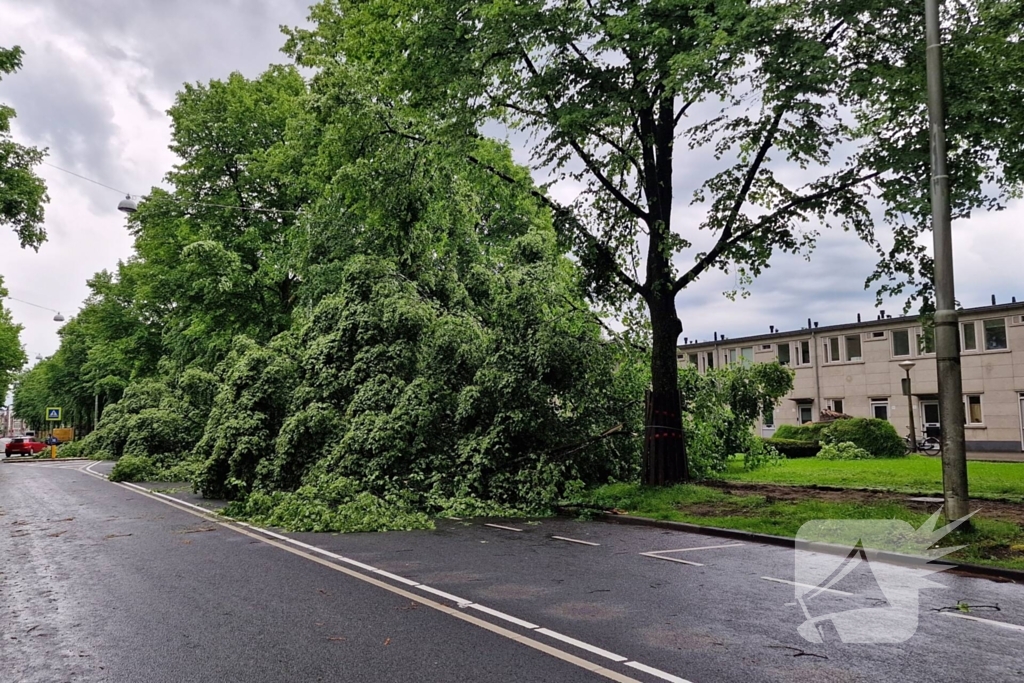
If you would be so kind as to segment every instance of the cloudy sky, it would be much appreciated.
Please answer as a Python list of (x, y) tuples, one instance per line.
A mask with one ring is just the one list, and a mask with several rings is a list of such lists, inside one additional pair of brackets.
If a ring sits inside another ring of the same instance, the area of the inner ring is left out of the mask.
[[(0, 83), (0, 101), (16, 107), (15, 135), (21, 141), (50, 149), (48, 162), (126, 192), (141, 193), (158, 184), (175, 159), (167, 148), (170, 132), (166, 111), (182, 83), (221, 78), (236, 70), (252, 78), (272, 63), (282, 63), (280, 26), (305, 23), (307, 0), (0, 0), (0, 46), (20, 45), (26, 50), (24, 70)], [(708, 275), (680, 295), (679, 308), (686, 337), (706, 339), (716, 330), (731, 337), (766, 332), (769, 324), (793, 330), (809, 317), (824, 325), (852, 321), (857, 313), (874, 318), (874, 295), (862, 287), (874, 264), (874, 253), (851, 235), (825, 233), (810, 263), (798, 257), (779, 257), (751, 289), (750, 297), (732, 303), (721, 294), (734, 286), (734, 276)], [(21, 250), (11, 231), (0, 232), (0, 271), (12, 296), (73, 315), (87, 293), (85, 280), (99, 270), (112, 268), (132, 252), (122, 213), (116, 211), (119, 194), (43, 165), (51, 199), (45, 224), (50, 238), (39, 251)], [(954, 226), (954, 244), (958, 299), (966, 306), (984, 305), (994, 293), (1001, 303), (1015, 295), (1024, 300), (1024, 280), (1018, 272), (1024, 248), (1024, 204), (1016, 203), (1003, 213), (979, 216)], [(30, 357), (51, 354), (59, 345), (53, 313), (10, 300), (5, 303), (24, 327), (23, 340)], [(681, 206), (677, 213), (684, 229), (700, 215)], [(561, 199), (573, 194), (570, 185), (555, 189)], [(678, 195), (686, 200), (693, 188), (681, 185)], [(887, 302), (885, 307), (895, 314), (903, 302)]]

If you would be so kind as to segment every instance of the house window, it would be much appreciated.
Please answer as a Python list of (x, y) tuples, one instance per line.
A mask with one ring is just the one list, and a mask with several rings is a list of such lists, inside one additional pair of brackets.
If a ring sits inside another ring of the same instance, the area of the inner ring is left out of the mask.
[(977, 350), (976, 327), (974, 321), (970, 322), (962, 323), (962, 350)]
[(766, 351), (771, 350), (771, 345), (769, 344), (765, 344), (760, 346), (762, 351)]
[(915, 333), (916, 345), (918, 354), (922, 355), (934, 353), (934, 334), (933, 330), (923, 330)]
[(773, 428), (775, 425), (774, 414), (774, 410), (770, 410), (764, 413), (763, 420), (763, 426), (767, 428)]
[(807, 365), (811, 364), (810, 342), (806, 340), (800, 342), (799, 359), (799, 365)]
[(871, 400), (871, 415), (875, 418), (884, 420), (888, 420), (888, 403), (887, 399)]
[(846, 348), (846, 361), (858, 361), (862, 360), (861, 341), (860, 334), (854, 335), (846, 336), (845, 340)]
[(978, 425), (983, 424), (983, 419), (981, 395), (967, 395), (965, 398), (965, 412), (966, 424), (971, 425)]
[(690, 365), (697, 366), (698, 364), (698, 354), (694, 353), (690, 353), (688, 356), (688, 361)]
[(780, 364), (786, 366), (790, 365), (791, 360), (790, 355), (790, 345), (788, 344), (781, 344), (777, 345), (777, 359)]
[(705, 370), (710, 370), (715, 367), (714, 362), (714, 352), (706, 352), (706, 363)]
[(844, 413), (844, 399), (831, 399), (827, 401), (827, 405), (828, 409), (834, 412), (839, 413)]
[(803, 404), (799, 406), (799, 420), (800, 424), (804, 424), (812, 422), (813, 418), (812, 410), (812, 406), (808, 404)]
[(892, 330), (892, 354), (894, 357), (905, 356), (910, 356), (909, 330), (904, 329), (902, 330)]
[(881, 339), (885, 337), (885, 332), (883, 331), (876, 331), (872, 332), (872, 338), (875, 339)]
[(985, 349), (988, 350), (1007, 349), (1007, 338), (1006, 327), (1004, 318), (983, 320)]
[(739, 362), (744, 364), (753, 362), (753, 347), (743, 347), (741, 348), (734, 348), (729, 350), (729, 362), (733, 363)]
[(840, 337), (832, 337), (824, 340), (825, 363), (832, 363), (841, 361), (840, 350)]

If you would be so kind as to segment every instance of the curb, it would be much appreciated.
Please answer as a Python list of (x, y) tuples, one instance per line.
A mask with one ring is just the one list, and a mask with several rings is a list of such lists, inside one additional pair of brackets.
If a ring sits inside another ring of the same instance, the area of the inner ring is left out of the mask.
[[(0, 459), (0, 463), (10, 464), (29, 463), (45, 463), (68, 462), (89, 462), (93, 460), (86, 458), (23, 458), (19, 456), (17, 459), (6, 458)], [(101, 461), (93, 461), (97, 463)]]
[[(942, 491), (908, 492), (894, 491), (882, 488), (856, 487), (849, 487), (815, 484), (784, 484), (768, 482), (747, 482), (724, 480), (711, 480), (703, 484), (712, 488), (721, 489), (733, 488), (731, 489), (755, 488), (759, 486), (773, 486), (781, 488), (798, 489), (807, 489), (816, 491), (835, 492), (844, 492), (877, 493), (903, 497), (942, 497)], [(979, 497), (971, 496), (969, 500), (981, 503), (990, 502), (1018, 505), (1024, 502), (1024, 498), (1019, 499), (1000, 497)]]
[[(652, 527), (778, 546), (792, 549), (796, 547), (795, 538), (730, 529), (628, 515), (599, 512), (595, 516), (597, 520), (615, 524)], [(949, 567), (947, 571), (960, 575), (996, 579), (1008, 582), (1024, 584), (1024, 570), (1019, 570), (971, 564), (954, 564), (950, 562), (937, 561), (929, 564), (944, 567)], [(878, 553), (878, 559), (891, 564), (904, 565), (921, 563), (919, 559), (909, 555), (882, 551)], [(849, 554), (849, 548), (824, 544), (815, 544), (815, 550), (845, 556)], [(571, 514), (579, 514), (581, 508), (560, 508), (560, 512)]]

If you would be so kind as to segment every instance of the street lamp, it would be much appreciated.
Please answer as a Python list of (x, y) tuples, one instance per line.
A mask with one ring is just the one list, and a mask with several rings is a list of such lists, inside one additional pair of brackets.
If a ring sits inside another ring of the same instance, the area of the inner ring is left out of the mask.
[(119, 202), (117, 209), (127, 214), (135, 213), (138, 209), (138, 204), (129, 194), (124, 199)]
[(898, 363), (898, 366), (904, 370), (906, 374), (906, 378), (904, 382), (903, 390), (907, 397), (909, 418), (910, 431), (911, 451), (916, 453), (917, 445), (912, 400), (912, 396), (910, 372), (913, 367), (917, 364), (909, 359)]

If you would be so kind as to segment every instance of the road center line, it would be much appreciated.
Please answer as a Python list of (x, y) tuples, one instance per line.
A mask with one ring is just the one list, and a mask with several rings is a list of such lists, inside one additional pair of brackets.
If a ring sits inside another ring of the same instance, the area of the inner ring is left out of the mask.
[(982, 623), (1004, 628), (1024, 632), (1024, 626), (1009, 623), (986, 619), (956, 612), (939, 612), (942, 614), (953, 617)]
[(591, 546), (600, 546), (600, 544), (598, 543), (580, 540), (559, 536), (551, 536), (552, 539)]
[(850, 596), (855, 594), (836, 589), (824, 588), (808, 584), (786, 580), (769, 577), (759, 577), (763, 580), (795, 586), (802, 587), (818, 591)]
[[(447, 614), (619, 683), (638, 683), (642, 682), (531, 638), (519, 634), (487, 621), (472, 616), (458, 609), (420, 596), (362, 573), (320, 558), (286, 544), (293, 544), (369, 570), (384, 576), (389, 574), (375, 568), (265, 529), (234, 521), (229, 522), (219, 518), (216, 512), (136, 485), (111, 482), (104, 476), (86, 467), (80, 471), (99, 480), (114, 484), (236, 532), (347, 575)], [(619, 663), (628, 662), (625, 657), (505, 614), (432, 588), (420, 583), (417, 588), (443, 597), (459, 604), (459, 608), (468, 607), (502, 619)], [(635, 662), (629, 662), (625, 665), (669, 681), (690, 682)]]
[(745, 545), (742, 543), (733, 543), (731, 544), (717, 545), (697, 547), (684, 548), (668, 550), (652, 551), (649, 554), (663, 554), (690, 551), (695, 551), (728, 548)]
[(485, 523), (484, 526), (517, 532), (523, 531), (522, 529), (506, 526), (488, 523)]

